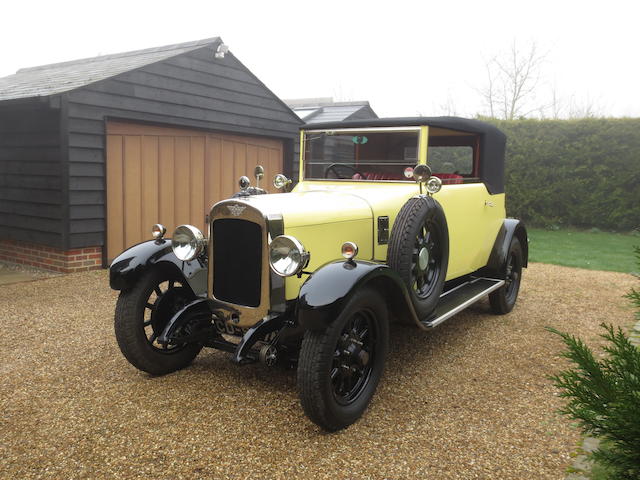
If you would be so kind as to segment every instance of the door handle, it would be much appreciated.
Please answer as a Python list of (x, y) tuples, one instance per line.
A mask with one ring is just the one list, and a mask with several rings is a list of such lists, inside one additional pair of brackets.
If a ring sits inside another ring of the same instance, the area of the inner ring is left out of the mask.
[(485, 200), (485, 206), (492, 207), (496, 206), (495, 205), (492, 201), (488, 200)]

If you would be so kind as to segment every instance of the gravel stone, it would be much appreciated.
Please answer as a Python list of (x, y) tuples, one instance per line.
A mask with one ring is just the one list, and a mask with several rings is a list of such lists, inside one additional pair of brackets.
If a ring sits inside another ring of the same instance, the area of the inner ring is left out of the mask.
[(260, 365), (239, 367), (231, 363), (227, 354), (206, 348), (189, 368), (163, 377), (152, 377), (131, 367), (119, 352), (113, 333), (113, 314), (117, 293), (109, 289), (106, 271), (87, 272), (0, 287), (2, 361), (0, 365), (0, 478), (43, 479), (149, 478), (160, 479), (228, 478), (239, 479), (313, 478), (404, 479), (418, 478), (457, 479), (563, 479), (580, 434), (556, 409), (563, 403), (547, 375), (567, 366), (557, 353), (563, 348), (560, 339), (544, 330), (547, 325), (582, 336), (592, 345), (598, 345), (603, 321), (627, 327), (633, 323), (633, 314), (622, 295), (638, 281), (630, 275), (533, 264), (524, 273), (519, 301), (512, 313), (503, 317), (490, 314), (487, 300), (475, 305), (431, 332), (420, 332), (410, 327), (392, 326), (387, 368), (371, 406), (360, 421), (338, 434), (326, 434), (305, 418), (297, 398), (294, 371), (270, 370)]

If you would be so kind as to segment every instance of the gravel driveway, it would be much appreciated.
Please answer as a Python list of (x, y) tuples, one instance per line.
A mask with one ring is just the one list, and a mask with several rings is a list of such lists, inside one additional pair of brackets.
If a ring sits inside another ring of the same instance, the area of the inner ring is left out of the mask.
[(562, 479), (580, 434), (555, 412), (560, 402), (545, 375), (564, 365), (556, 356), (562, 344), (542, 328), (548, 324), (596, 341), (601, 320), (629, 326), (634, 318), (621, 295), (638, 281), (629, 275), (533, 264), (525, 273), (520, 299), (512, 314), (500, 317), (489, 314), (487, 302), (478, 304), (428, 334), (406, 327), (392, 327), (392, 342), (385, 375), (370, 408), (359, 422), (338, 434), (325, 434), (306, 419), (297, 400), (294, 372), (231, 364), (226, 354), (205, 349), (189, 369), (156, 379), (135, 370), (121, 356), (113, 336), (112, 317), (117, 293), (109, 290), (106, 271), (89, 272), (0, 287), (1, 336), (2, 360), (0, 364), (0, 478), (164, 478), (333, 478), (423, 478)]

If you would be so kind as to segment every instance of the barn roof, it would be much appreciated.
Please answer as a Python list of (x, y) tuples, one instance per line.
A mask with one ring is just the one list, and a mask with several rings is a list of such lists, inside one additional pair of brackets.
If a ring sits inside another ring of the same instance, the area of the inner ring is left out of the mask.
[(100, 56), (65, 62), (20, 69), (15, 74), (0, 78), (0, 101), (34, 97), (44, 97), (76, 89), (83, 86), (121, 74), (128, 71), (197, 49), (223, 42), (218, 36), (213, 38), (134, 51)]

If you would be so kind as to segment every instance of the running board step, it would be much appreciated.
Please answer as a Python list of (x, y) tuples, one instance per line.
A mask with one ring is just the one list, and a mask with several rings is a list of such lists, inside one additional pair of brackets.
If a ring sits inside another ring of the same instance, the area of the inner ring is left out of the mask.
[(442, 294), (438, 305), (433, 315), (427, 320), (421, 322), (424, 328), (429, 329), (433, 328), (466, 308), (480, 299), (484, 296), (503, 286), (505, 282), (504, 280), (488, 278), (476, 278)]

